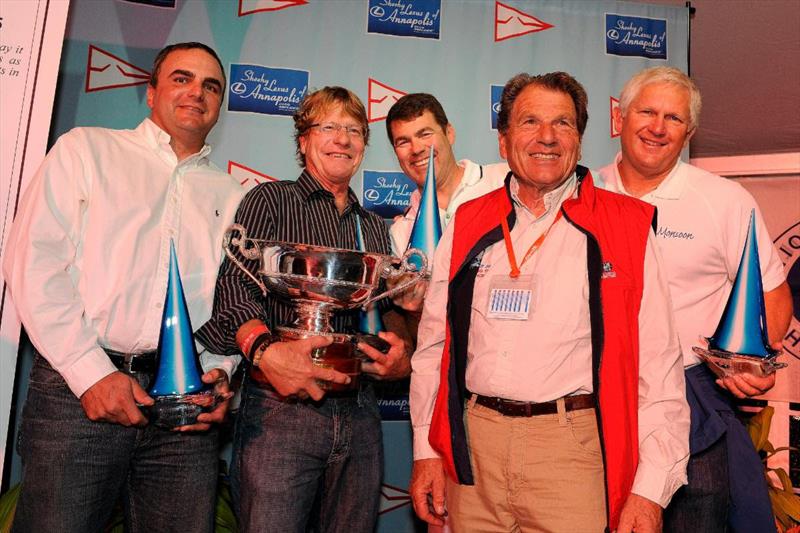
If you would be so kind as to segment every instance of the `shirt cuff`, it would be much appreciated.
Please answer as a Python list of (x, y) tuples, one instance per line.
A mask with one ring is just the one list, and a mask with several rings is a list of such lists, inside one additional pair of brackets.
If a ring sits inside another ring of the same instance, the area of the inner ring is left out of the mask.
[(62, 376), (72, 392), (79, 398), (92, 386), (108, 375), (118, 370), (113, 364), (106, 353), (99, 347), (82, 356), (69, 367), (65, 369), (56, 369)]
[(658, 504), (663, 508), (666, 508), (675, 492), (683, 485), (688, 483), (685, 467), (682, 470), (683, 474), (679, 475), (639, 462), (632, 489), (632, 493), (639, 495)]
[[(204, 372), (206, 373), (216, 368), (221, 368), (227, 375), (228, 381), (230, 384), (233, 375), (241, 360), (241, 356), (237, 354), (237, 355), (226, 356), (213, 353), (207, 350), (204, 350), (199, 353), (200, 362)], [(198, 351), (203, 348), (197, 343), (198, 347)]]
[(426, 425), (414, 426), (413, 431), (413, 459), (416, 460), (436, 458), (440, 458), (440, 455), (433, 449), (428, 440), (430, 425)]

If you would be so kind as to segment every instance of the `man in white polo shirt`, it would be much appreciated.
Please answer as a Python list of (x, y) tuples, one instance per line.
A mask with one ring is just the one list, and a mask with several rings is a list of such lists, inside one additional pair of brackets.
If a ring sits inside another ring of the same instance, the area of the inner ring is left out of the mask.
[(791, 319), (792, 301), (783, 270), (754, 199), (738, 184), (680, 161), (680, 153), (696, 131), (701, 103), (699, 90), (685, 74), (672, 67), (656, 67), (639, 72), (624, 86), (613, 121), (621, 132), (621, 150), (613, 163), (596, 172), (598, 186), (646, 201), (658, 207), (656, 236), (668, 279), (686, 372), (687, 399), (692, 410), (688, 485), (678, 492), (665, 512), (665, 531), (726, 531), (726, 523), (735, 531), (774, 531), (774, 522), (760, 461), (741, 423), (736, 418), (730, 395), (740, 398), (761, 395), (775, 384), (775, 375), (761, 378), (746, 374), (717, 380), (691, 349), (703, 337), (711, 336), (718, 324), (735, 279), (746, 236), (751, 213), (754, 209), (770, 342), (778, 347)]
[[(434, 165), (440, 221), (443, 229), (449, 224), (461, 204), (501, 187), (509, 169), (506, 162), (485, 165), (481, 165), (467, 159), (457, 161), (453, 152), (456, 136), (455, 128), (450, 122), (440, 102), (432, 95), (425, 93), (414, 93), (403, 96), (389, 110), (386, 120), (387, 134), (402, 171), (416, 183), (417, 189), (412, 193), (409, 209), (402, 215), (396, 216), (390, 229), (393, 254), (400, 255), (406, 250), (419, 208), (422, 190), (426, 179), (431, 147), (434, 151)], [(394, 302), (402, 309), (402, 313), (390, 312), (383, 318), (391, 330), (399, 332), (413, 348), (416, 344), (417, 328), (428, 283), (419, 282), (394, 298)]]
[(467, 159), (456, 161), (453, 149), (456, 137), (455, 129), (449, 121), (441, 104), (434, 96), (424, 93), (416, 93), (403, 96), (389, 110), (386, 120), (387, 135), (403, 172), (417, 184), (418, 189), (412, 193), (410, 207), (403, 215), (396, 217), (390, 230), (394, 252), (402, 253), (407, 247), (420, 202), (421, 192), (426, 180), (430, 148), (434, 147), (434, 164), (440, 220), (443, 228), (450, 222), (459, 206), (465, 202), (501, 187), (509, 169), (507, 162), (485, 165), (477, 164)]

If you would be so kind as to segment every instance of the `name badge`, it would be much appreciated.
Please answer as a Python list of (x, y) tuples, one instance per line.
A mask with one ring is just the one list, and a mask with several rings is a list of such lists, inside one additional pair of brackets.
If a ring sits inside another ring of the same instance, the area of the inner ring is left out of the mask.
[(532, 276), (521, 276), (517, 278), (510, 278), (506, 276), (497, 276), (492, 279), (488, 301), (487, 318), (506, 320), (527, 320), (530, 312), (533, 292), (533, 281)]

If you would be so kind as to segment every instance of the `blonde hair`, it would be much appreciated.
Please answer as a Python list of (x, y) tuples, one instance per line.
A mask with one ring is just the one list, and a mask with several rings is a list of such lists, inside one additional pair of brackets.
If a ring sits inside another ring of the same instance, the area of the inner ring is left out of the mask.
[(295, 127), (296, 158), (301, 166), (305, 168), (305, 156), (301, 153), (300, 138), (307, 133), (308, 129), (317, 122), (319, 118), (336, 106), (341, 106), (343, 112), (358, 121), (364, 133), (364, 144), (368, 146), (369, 134), (369, 128), (367, 115), (363, 104), (356, 94), (345, 88), (337, 86), (327, 86), (307, 94), (297, 111), (293, 116)]

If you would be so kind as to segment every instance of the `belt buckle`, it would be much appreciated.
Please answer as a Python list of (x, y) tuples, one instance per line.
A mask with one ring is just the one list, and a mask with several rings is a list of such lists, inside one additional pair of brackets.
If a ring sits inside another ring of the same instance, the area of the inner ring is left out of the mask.
[(129, 374), (133, 374), (132, 365), (134, 358), (135, 360), (136, 354), (126, 353), (123, 356), (123, 361), (122, 368), (123, 372)]

